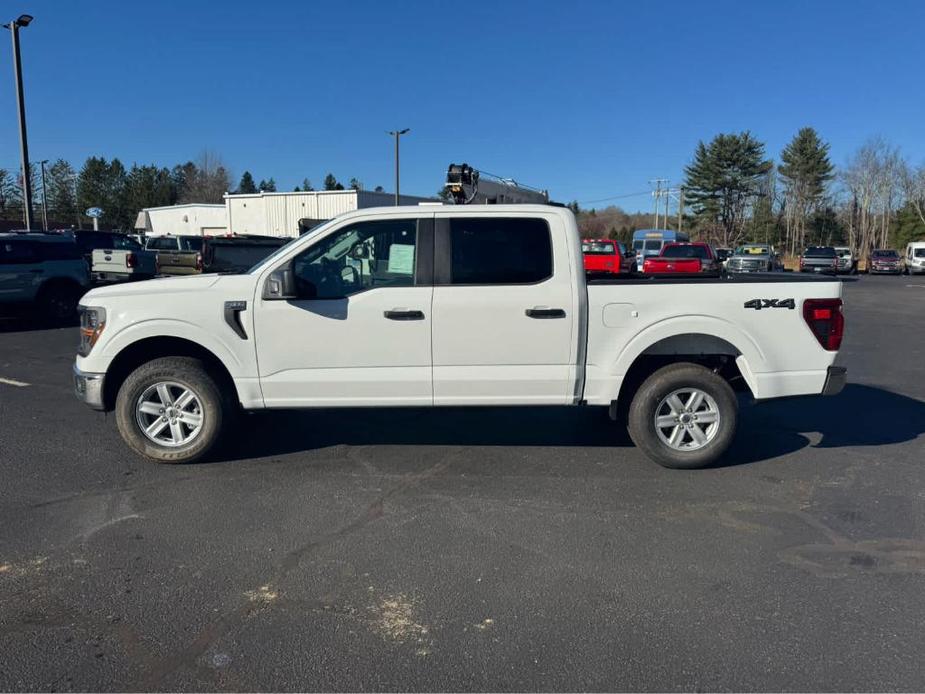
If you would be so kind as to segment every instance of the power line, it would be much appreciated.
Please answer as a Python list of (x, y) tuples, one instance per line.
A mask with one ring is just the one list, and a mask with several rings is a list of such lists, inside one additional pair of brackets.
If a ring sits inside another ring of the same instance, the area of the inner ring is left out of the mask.
[(583, 205), (614, 200), (651, 195), (651, 191), (648, 190), (635, 193), (625, 194), (592, 200), (578, 201), (578, 204)]

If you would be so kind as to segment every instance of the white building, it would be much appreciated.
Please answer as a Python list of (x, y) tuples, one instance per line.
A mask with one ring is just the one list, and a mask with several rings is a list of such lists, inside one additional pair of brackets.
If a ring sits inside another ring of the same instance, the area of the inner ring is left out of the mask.
[[(343, 190), (339, 191), (262, 192), (253, 194), (224, 194), (225, 205), (190, 204), (146, 209), (139, 213), (136, 228), (152, 236), (169, 234), (216, 235), (228, 233), (294, 237), (320, 223), (345, 212), (366, 208), (394, 205), (394, 194), (383, 192)], [(404, 205), (413, 205), (435, 199), (401, 195), (400, 202)]]
[(228, 233), (226, 205), (220, 204), (182, 204), (144, 209), (138, 214), (135, 225), (136, 230), (153, 236), (170, 234), (177, 235), (219, 235)]

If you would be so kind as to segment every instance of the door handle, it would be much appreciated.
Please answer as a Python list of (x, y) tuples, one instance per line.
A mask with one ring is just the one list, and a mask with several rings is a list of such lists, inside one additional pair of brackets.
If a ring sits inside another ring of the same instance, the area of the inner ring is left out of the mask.
[(557, 308), (540, 308), (537, 307), (525, 310), (526, 316), (537, 319), (548, 319), (565, 318), (566, 314), (565, 310)]
[(426, 317), (423, 312), (419, 310), (414, 310), (395, 309), (384, 311), (384, 317), (391, 320), (407, 321), (414, 320), (422, 320)]

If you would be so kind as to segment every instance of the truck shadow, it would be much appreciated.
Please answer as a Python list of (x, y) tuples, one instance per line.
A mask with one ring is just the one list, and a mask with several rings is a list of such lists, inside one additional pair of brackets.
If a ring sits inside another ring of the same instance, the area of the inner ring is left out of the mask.
[[(340, 445), (405, 445), (607, 447), (621, 452), (634, 447), (622, 425), (610, 421), (602, 408), (559, 407), (527, 408), (442, 408), (344, 409), (261, 412), (246, 415), (248, 437), (239, 436), (214, 462), (273, 456)], [(719, 466), (726, 467), (772, 459), (811, 446), (817, 432), (821, 437), (813, 448), (867, 447), (910, 441), (925, 432), (925, 402), (870, 386), (851, 384), (839, 396), (798, 398), (760, 403), (743, 402), (737, 438)]]

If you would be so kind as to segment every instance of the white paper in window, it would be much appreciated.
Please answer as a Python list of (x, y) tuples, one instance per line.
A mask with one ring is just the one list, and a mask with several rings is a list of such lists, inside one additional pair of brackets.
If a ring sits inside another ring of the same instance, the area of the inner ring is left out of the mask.
[(389, 250), (388, 273), (412, 275), (414, 267), (414, 250), (415, 246), (412, 244), (392, 244)]

